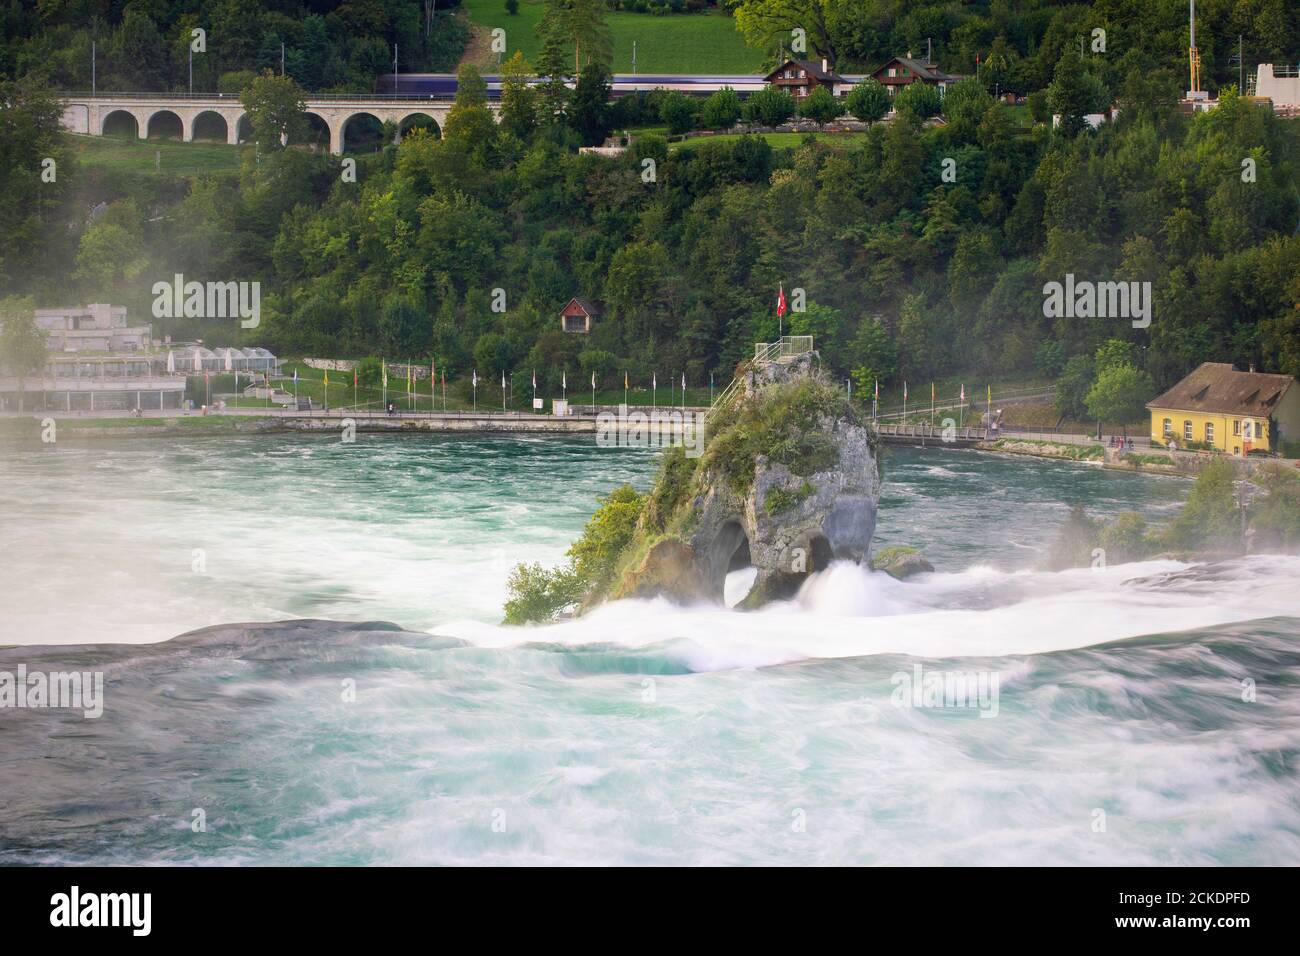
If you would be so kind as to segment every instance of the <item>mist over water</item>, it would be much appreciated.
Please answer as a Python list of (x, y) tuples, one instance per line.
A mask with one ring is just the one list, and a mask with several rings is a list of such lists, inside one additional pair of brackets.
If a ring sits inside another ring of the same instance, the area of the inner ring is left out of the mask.
[[(12, 584), (0, 622), (0, 644), (112, 645), (0, 649), (0, 665), (105, 671), (105, 716), (89, 721), (65, 711), (0, 711), (0, 862), (415, 863), (1110, 863), (1300, 863), (1300, 596), (1300, 558), (1260, 556), (1207, 565), (1156, 562), (1051, 573), (1034, 568), (1073, 503), (1098, 516), (1135, 509), (1158, 521), (1177, 511), (1189, 482), (968, 452), (900, 449), (886, 457), (877, 544), (917, 545), (938, 570), (905, 583), (841, 562), (810, 578), (796, 598), (755, 613), (645, 601), (618, 602), (581, 619), (527, 630), (499, 626), (506, 574), (517, 560), (558, 563), (601, 495), (622, 480), (648, 487), (654, 455), (572, 441), (359, 435), (356, 446), (305, 436), (80, 442), (7, 451), (0, 463), (0, 571)], [(899, 706), (899, 684), (929, 672), (996, 675), (996, 716), (961, 707)], [(300, 617), (395, 622), (381, 627), (321, 621), (233, 627)], [(207, 831), (193, 832), (193, 809), (204, 809)]]

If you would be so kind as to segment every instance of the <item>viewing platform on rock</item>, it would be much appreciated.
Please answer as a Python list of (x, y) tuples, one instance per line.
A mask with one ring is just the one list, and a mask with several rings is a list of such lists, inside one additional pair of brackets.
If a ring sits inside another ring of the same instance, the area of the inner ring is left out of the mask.
[(812, 336), (782, 336), (778, 341), (770, 343), (756, 343), (753, 364), (758, 365), (764, 365), (776, 362), (789, 362), (802, 355), (815, 354)]

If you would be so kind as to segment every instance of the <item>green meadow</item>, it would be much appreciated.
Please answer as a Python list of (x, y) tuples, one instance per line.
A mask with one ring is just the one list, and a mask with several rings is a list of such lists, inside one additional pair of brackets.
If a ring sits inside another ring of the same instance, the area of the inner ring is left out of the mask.
[[(637, 73), (758, 73), (762, 63), (762, 52), (745, 45), (731, 17), (721, 12), (659, 16), (625, 12), (610, 12), (607, 17), (613, 40), (613, 72), (632, 73), (632, 47), (636, 41)], [(499, 27), (506, 31), (507, 59), (518, 49), (534, 64), (539, 46), (536, 30), (543, 8), (542, 0), (520, 0), (519, 13), (513, 17), (506, 13), (504, 0), (464, 0), (462, 5), (472, 23), (486, 32)]]

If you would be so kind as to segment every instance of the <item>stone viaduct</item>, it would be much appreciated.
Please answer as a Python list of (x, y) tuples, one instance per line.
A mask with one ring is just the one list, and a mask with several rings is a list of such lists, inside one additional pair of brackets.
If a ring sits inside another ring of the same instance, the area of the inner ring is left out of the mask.
[[(224, 134), (225, 143), (238, 144), (251, 136), (244, 109), (236, 94), (63, 93), (59, 95), (64, 107), (62, 125), (71, 132), (101, 137), (110, 121), (132, 120), (139, 139), (169, 135), (190, 143), (201, 123), (208, 138)], [(369, 116), (381, 123), (392, 122), (398, 126), (397, 139), (419, 117), (433, 121), (440, 133), (453, 102), (452, 98), (417, 94), (312, 94), (305, 98), (308, 115), (329, 130), (329, 151), (336, 155), (344, 152), (349, 123), (358, 117)], [(495, 102), (488, 105), (495, 115), (499, 107)]]

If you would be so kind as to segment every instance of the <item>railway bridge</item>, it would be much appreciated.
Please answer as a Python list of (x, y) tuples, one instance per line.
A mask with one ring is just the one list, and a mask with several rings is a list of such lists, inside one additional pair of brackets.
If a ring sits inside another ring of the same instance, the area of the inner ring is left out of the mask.
[[(131, 121), (140, 140), (171, 135), (186, 142), (193, 141), (201, 125), (207, 138), (220, 138), (232, 145), (248, 140), (251, 134), (245, 110), (237, 94), (60, 93), (63, 106), (62, 126), (71, 132), (102, 137), (109, 122)], [(398, 93), (394, 94), (309, 94), (305, 99), (307, 115), (328, 130), (330, 154), (343, 154), (350, 122), (366, 115), (381, 123), (392, 122), (397, 128), (397, 140), (418, 119), (430, 120), (441, 133), (454, 98), (447, 95)], [(498, 116), (499, 104), (489, 101), (488, 108)]]

